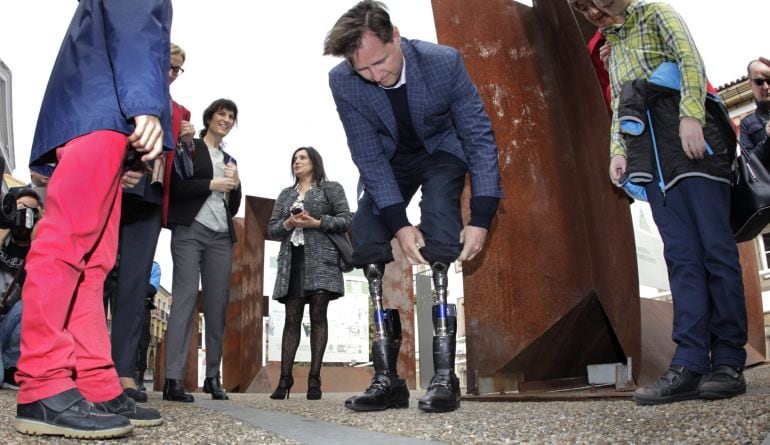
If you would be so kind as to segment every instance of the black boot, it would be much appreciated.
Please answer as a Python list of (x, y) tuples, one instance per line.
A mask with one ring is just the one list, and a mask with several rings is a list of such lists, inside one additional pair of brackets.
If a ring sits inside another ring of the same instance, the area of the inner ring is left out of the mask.
[(385, 309), (385, 316), (386, 331), (389, 335), (384, 338), (375, 340), (372, 347), (373, 361), (375, 374), (370, 385), (365, 391), (363, 395), (351, 397), (345, 401), (345, 407), (355, 411), (377, 411), (392, 408), (408, 408), (409, 400), (409, 393), (405, 380), (397, 375), (397, 360), (402, 338), (400, 320), (398, 311), (394, 309)]
[(229, 397), (222, 386), (219, 375), (212, 377), (206, 377), (204, 381), (203, 389), (204, 393), (212, 394), (212, 400), (229, 400)]
[(290, 391), (293, 385), (294, 381), (292, 375), (281, 375), (278, 385), (275, 391), (271, 394), (270, 398), (276, 400), (289, 399)]
[[(434, 335), (433, 340), (433, 360), (435, 372), (425, 395), (419, 400), (418, 409), (427, 412), (448, 412), (456, 410), (460, 405), (460, 389), (459, 380), (454, 371), (456, 348), (456, 335), (457, 321), (455, 304), (448, 304), (447, 309), (447, 315), (446, 320), (448, 335)], [(436, 325), (437, 311), (437, 306), (434, 306), (434, 326)]]
[(163, 390), (163, 400), (192, 403), (190, 402), (194, 402), (194, 398), (192, 394), (188, 393), (185, 389), (182, 380), (174, 379), (165, 379)]
[(322, 396), (320, 375), (309, 374), (308, 381), (307, 400), (319, 400)]

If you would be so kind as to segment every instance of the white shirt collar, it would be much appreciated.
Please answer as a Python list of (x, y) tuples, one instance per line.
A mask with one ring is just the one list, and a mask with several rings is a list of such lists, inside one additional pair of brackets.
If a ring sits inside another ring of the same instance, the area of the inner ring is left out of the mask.
[(382, 86), (384, 85), (379, 85), (381, 88), (386, 89), (395, 89), (400, 87), (406, 83), (406, 59), (407, 58), (403, 57), (402, 70), (400, 77), (397, 83), (390, 87)]

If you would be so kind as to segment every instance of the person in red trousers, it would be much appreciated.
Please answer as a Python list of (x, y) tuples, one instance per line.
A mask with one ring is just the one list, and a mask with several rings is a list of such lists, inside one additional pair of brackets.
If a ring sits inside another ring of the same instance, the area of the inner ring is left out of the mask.
[(27, 258), (21, 338), (21, 355), (16, 376), (19, 387), (15, 428), (22, 433), (56, 435), (80, 438), (109, 438), (127, 434), (135, 427), (162, 424), (162, 418), (156, 410), (139, 407), (123, 393), (111, 356), (102, 296), (105, 277), (115, 264), (121, 203), (120, 182), (126, 164), (130, 167), (157, 158), (164, 146), (170, 147), (169, 47), (172, 12), (171, 0), (80, 0), (56, 59), (42, 103), (32, 147), (30, 165), (57, 164), (48, 186), (46, 219), (42, 220)]

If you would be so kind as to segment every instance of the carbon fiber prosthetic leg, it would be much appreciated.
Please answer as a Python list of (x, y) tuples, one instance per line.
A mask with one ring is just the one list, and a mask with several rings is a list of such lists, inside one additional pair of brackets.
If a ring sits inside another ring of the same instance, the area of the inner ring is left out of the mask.
[(456, 410), (460, 405), (460, 393), (459, 380), (455, 373), (457, 319), (456, 306), (452, 304), (447, 304), (447, 276), (448, 264), (441, 262), (435, 262), (431, 264), (433, 275), (433, 282), (436, 295), (436, 301), (432, 309), (434, 327), (433, 348), (433, 360), (435, 372), (425, 395), (419, 400), (418, 409), (427, 412), (448, 412)]
[(402, 339), (399, 312), (395, 309), (383, 309), (382, 279), (384, 271), (384, 264), (369, 264), (364, 267), (364, 273), (369, 283), (369, 289), (374, 309), (374, 338), (372, 348), (373, 362), (375, 373), (371, 383), (363, 395), (351, 397), (345, 401), (345, 407), (355, 411), (377, 411), (392, 408), (407, 408), (409, 401), (409, 392), (405, 381), (397, 373), (397, 360)]

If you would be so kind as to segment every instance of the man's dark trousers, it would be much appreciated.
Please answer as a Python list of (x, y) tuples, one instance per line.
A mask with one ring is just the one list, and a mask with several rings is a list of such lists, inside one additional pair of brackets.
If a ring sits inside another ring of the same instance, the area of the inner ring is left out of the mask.
[[(465, 176), (468, 168), (458, 157), (438, 150), (431, 155), (424, 150), (419, 150), (412, 153), (397, 153), (390, 163), (403, 198), (407, 204), (418, 189), (422, 186), (421, 213), (420, 229), (425, 239), (425, 246), (420, 251), (428, 262), (439, 261), (450, 263), (458, 257), (462, 247), (458, 239), (463, 226), (461, 214), (460, 197), (465, 184)], [(394, 235), (383, 222), (370, 195), (366, 192), (358, 203), (358, 209), (355, 213), (352, 222), (354, 254), (353, 263), (359, 265), (378, 263), (387, 263), (393, 260), (390, 242)]]
[[(111, 333), (112, 341), (112, 355), (118, 375), (122, 377), (134, 377), (137, 351), (143, 323), (145, 318), (147, 290), (151, 272), (152, 264), (161, 227), (162, 208), (160, 204), (147, 201), (139, 196), (124, 193), (121, 217), (117, 290)], [(160, 187), (157, 183), (153, 187)]]
[(711, 365), (729, 365), (739, 370), (744, 367), (746, 355), (744, 346), (747, 341), (747, 320), (741, 270), (736, 243), (729, 223), (730, 213), (730, 184), (701, 177), (690, 177), (681, 180), (667, 191), (664, 197), (655, 179), (646, 189), (653, 216), (662, 237), (674, 307), (673, 339), (677, 346), (671, 365), (681, 365), (701, 374), (708, 373)]

